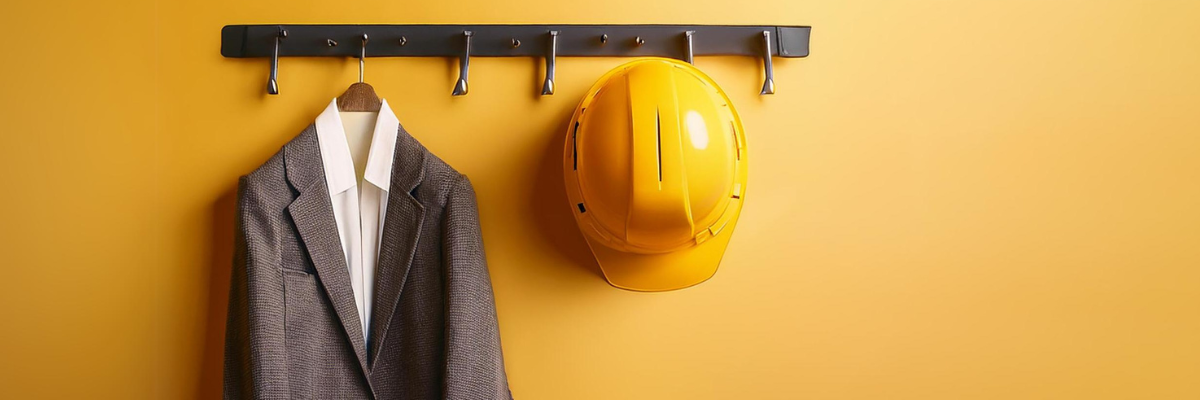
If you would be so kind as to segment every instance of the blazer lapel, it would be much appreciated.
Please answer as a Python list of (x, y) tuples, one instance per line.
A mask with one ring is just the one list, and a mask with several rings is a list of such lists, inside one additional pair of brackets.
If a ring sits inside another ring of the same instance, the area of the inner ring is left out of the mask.
[(414, 257), (424, 218), (424, 206), (411, 194), (424, 177), (424, 159), (426, 150), (400, 126), (393, 161), (387, 207), (376, 274), (376, 288), (371, 323), (368, 366), (374, 367), (389, 329), (400, 329), (403, 327), (389, 327), (396, 309)]
[(316, 270), (320, 281), (332, 304), (354, 350), (365, 375), (369, 370), (365, 361), (365, 347), (361, 325), (353, 295), (352, 288), (325, 179), (315, 127), (311, 125), (284, 148), (287, 178), (300, 193), (288, 208)]

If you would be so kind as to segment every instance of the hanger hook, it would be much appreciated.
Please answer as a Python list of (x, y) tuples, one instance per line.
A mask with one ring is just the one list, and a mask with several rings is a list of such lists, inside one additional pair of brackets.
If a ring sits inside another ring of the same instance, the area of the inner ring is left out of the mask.
[(359, 83), (364, 83), (365, 58), (365, 48), (367, 44), (369, 38), (367, 34), (363, 32), (362, 37), (362, 46), (360, 54), (360, 66)]

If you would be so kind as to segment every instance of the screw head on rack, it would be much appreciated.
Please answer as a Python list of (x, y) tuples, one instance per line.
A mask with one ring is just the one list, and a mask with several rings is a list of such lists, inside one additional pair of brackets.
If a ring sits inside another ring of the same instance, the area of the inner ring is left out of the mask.
[(521, 43), (519, 39), (514, 38), (511, 40), (512, 46), (513, 48), (517, 48), (520, 47)]
[(405, 36), (401, 36), (401, 37), (399, 40), (399, 45), (401, 46), (405, 46), (407, 42), (407, 40)]
[(327, 39), (327, 46), (332, 47), (334, 47), (338, 45), (338, 44), (335, 40), (331, 39)]
[(606, 44), (608, 40), (608, 35), (606, 34), (602, 34), (600, 38), (601, 45), (602, 44)]
[(635, 43), (640, 46), (641, 45), (645, 44), (645, 40), (639, 36), (635, 38)]

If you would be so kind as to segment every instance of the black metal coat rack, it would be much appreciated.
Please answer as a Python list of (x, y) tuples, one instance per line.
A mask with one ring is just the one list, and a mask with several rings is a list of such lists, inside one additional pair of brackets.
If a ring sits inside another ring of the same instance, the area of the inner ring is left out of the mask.
[(221, 54), (228, 58), (271, 57), (268, 93), (278, 94), (278, 57), (459, 57), (460, 74), (452, 95), (466, 95), (470, 57), (544, 57), (546, 71), (542, 94), (551, 95), (554, 91), (556, 57), (629, 57), (652, 56), (675, 58), (691, 63), (694, 56), (717, 55), (737, 55), (762, 57), (764, 67), (764, 81), (761, 94), (774, 94), (773, 57), (808, 57), (811, 26), (679, 25), (227, 25), (222, 30)]

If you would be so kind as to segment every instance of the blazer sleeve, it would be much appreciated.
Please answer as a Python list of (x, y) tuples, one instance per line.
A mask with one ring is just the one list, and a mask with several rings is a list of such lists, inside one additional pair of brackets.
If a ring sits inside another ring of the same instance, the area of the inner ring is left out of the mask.
[(224, 399), (284, 399), (288, 398), (286, 355), (284, 351), (284, 315), (283, 282), (279, 241), (280, 221), (270, 210), (268, 192), (252, 184), (245, 176), (239, 182), (234, 258), (232, 272), (225, 345), (224, 372)]
[(445, 238), (443, 245), (447, 292), (445, 389), (444, 398), (448, 400), (475, 399), (511, 399), (503, 359), (493, 293), (485, 258), (474, 190), (466, 177), (459, 175), (450, 192), (442, 222)]

